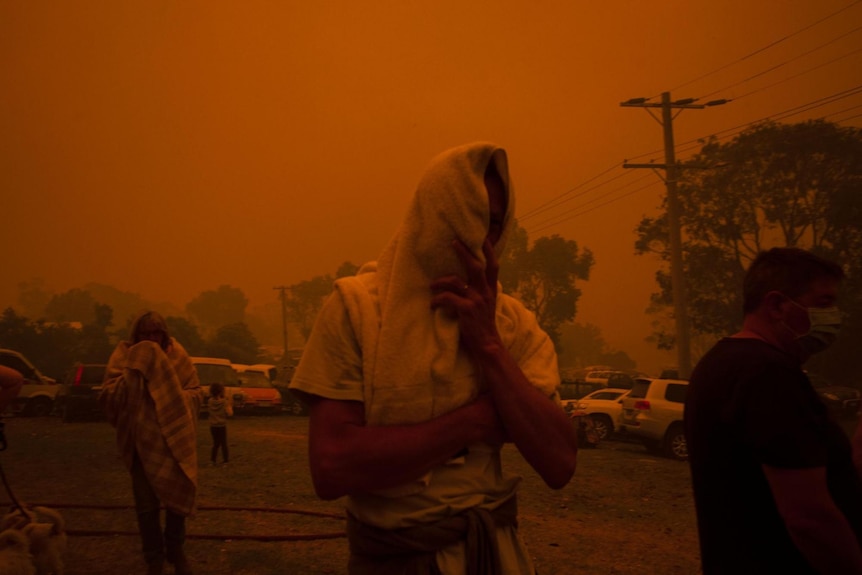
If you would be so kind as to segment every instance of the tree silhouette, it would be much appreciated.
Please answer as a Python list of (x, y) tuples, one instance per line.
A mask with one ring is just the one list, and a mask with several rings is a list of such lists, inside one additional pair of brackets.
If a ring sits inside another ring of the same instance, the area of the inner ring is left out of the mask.
[[(711, 138), (696, 156), (681, 165), (678, 187), (683, 231), (683, 260), (690, 324), (694, 335), (718, 337), (738, 330), (742, 322), (742, 279), (747, 266), (759, 251), (778, 246), (791, 246), (809, 249), (843, 264), (848, 275), (841, 299), (842, 310), (847, 313), (838, 343), (828, 352), (814, 357), (813, 362), (826, 371), (839, 372), (850, 367), (862, 374), (862, 358), (856, 349), (862, 334), (862, 143), (862, 130), (818, 120), (795, 124), (762, 123), (747, 130), (725, 144)], [(663, 216), (642, 219), (637, 229), (636, 253), (656, 253), (669, 262), (667, 219)], [(673, 300), (668, 270), (660, 270), (656, 277), (659, 290), (653, 294), (651, 311), (668, 318)], [(660, 322), (654, 338), (662, 346), (670, 348), (675, 344), (669, 322)]]

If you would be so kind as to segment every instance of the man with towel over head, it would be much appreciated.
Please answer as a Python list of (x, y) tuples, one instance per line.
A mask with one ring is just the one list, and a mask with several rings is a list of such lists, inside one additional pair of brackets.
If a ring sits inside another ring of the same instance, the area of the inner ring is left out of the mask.
[(556, 390), (559, 376), (554, 346), (531, 312), (498, 287), (498, 261), (513, 223), (514, 201), (504, 149), (488, 143), (476, 143), (448, 150), (434, 159), (421, 180), (405, 220), (378, 259), (361, 267), (355, 276), (339, 279), (318, 317), (290, 386), (310, 407), (309, 440), (311, 474), (317, 494), (325, 500), (347, 496), (350, 574), (533, 574), (535, 570), (517, 530), (516, 490), (521, 478), (502, 472), (500, 450), (504, 442), (511, 442), (552, 489), (565, 487), (576, 469), (577, 444), (574, 431), (560, 404)]
[[(132, 483), (143, 554), (148, 566), (148, 575), (162, 575), (165, 560), (173, 564), (175, 575), (191, 575), (191, 570), (183, 549), (185, 537), (185, 518), (194, 512), (197, 489), (197, 446), (196, 421), (203, 393), (194, 367), (184, 348), (170, 336), (164, 318), (156, 312), (148, 311), (139, 316), (132, 326), (130, 340), (119, 343), (109, 360), (99, 400), (106, 412), (108, 420), (116, 429), (119, 451), (132, 477)], [(166, 507), (165, 527), (163, 532), (160, 521), (160, 506)]]

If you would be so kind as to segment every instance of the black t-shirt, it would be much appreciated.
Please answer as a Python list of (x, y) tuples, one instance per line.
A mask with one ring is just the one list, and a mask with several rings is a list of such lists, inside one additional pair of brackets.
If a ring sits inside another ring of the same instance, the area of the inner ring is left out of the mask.
[(830, 417), (805, 374), (792, 357), (758, 339), (726, 338), (716, 344), (699, 362), (691, 377), (685, 407), (685, 423), (704, 575), (731, 573), (813, 573), (806, 560), (794, 545), (778, 512), (761, 465), (792, 469), (826, 467), (829, 491), (862, 542), (862, 484), (853, 466), (850, 443), (846, 434)]

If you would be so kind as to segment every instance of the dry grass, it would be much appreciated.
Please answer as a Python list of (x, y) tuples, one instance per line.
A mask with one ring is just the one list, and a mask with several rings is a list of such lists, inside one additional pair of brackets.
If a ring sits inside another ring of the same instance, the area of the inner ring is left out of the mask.
[[(504, 466), (524, 477), (519, 504), (521, 530), (541, 575), (594, 574), (694, 574), (698, 572), (697, 538), (687, 465), (649, 455), (639, 444), (606, 441), (598, 449), (581, 451), (577, 476), (566, 488), (555, 492), (547, 488), (511, 446), (504, 451)], [(7, 419), (8, 450), (0, 454), (0, 463), (17, 497), (25, 502), (74, 505), (132, 505), (130, 480), (115, 452), (113, 431), (105, 422), (63, 423), (55, 418)], [(341, 502), (321, 502), (312, 492), (306, 456), (306, 417), (236, 417), (228, 426), (232, 462), (227, 467), (208, 467), (210, 438), (205, 420), (199, 427), (200, 487), (199, 505), (300, 510), (341, 514)], [(187, 552), (197, 575), (344, 574), (347, 542), (342, 538), (307, 541), (252, 541), (242, 536), (316, 535), (341, 532), (344, 520), (336, 518), (236, 510), (230, 511), (202, 511), (188, 525)], [(145, 572), (136, 535), (79, 536), (71, 536), (67, 559), (67, 575), (121, 575)], [(112, 511), (64, 508), (69, 530), (135, 532), (134, 511), (130, 508)], [(195, 536), (221, 536), (225, 539), (199, 539)]]

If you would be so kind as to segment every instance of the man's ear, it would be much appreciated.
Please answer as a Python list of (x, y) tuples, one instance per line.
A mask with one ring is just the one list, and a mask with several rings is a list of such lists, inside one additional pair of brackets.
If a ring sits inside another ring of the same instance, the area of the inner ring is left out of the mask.
[(780, 292), (774, 290), (767, 293), (763, 300), (763, 306), (770, 318), (777, 320), (779, 319), (783, 319), (787, 302), (787, 296)]

